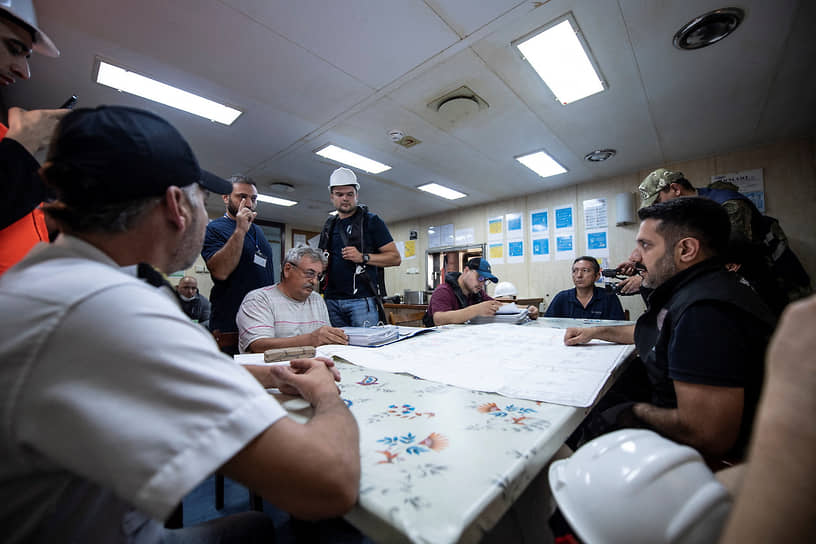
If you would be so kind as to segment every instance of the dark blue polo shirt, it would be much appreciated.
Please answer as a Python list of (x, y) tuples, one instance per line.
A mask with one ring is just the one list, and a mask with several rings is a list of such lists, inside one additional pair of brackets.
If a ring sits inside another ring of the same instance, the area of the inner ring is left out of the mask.
[[(235, 317), (245, 295), (251, 290), (273, 284), (275, 278), (273, 267), (274, 253), (260, 228), (253, 223), (245, 236), (241, 257), (235, 270), (224, 281), (213, 278), (214, 285), (210, 294), (211, 309), (210, 322), (210, 329), (225, 332), (237, 331)], [(207, 227), (204, 243), (201, 254), (206, 262), (217, 252), (222, 248), (235, 230), (236, 221), (226, 216), (210, 221)], [(264, 267), (255, 263), (255, 256), (258, 251), (267, 259)]]
[(593, 296), (586, 308), (577, 300), (576, 288), (561, 291), (556, 295), (546, 310), (545, 317), (591, 319), (624, 320), (625, 316), (621, 303), (615, 294), (595, 286)]

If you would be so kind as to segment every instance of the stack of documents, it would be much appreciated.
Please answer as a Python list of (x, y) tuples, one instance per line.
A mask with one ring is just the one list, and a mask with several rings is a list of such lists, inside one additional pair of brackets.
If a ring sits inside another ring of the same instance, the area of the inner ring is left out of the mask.
[(371, 327), (341, 327), (348, 337), (349, 345), (369, 347), (370, 346), (376, 346), (395, 341), (399, 338), (399, 330), (397, 326), (390, 325)]
[(509, 303), (501, 306), (494, 316), (477, 316), (470, 320), (470, 324), (502, 323), (517, 324), (525, 323), (528, 319), (529, 310), (518, 306), (514, 303)]

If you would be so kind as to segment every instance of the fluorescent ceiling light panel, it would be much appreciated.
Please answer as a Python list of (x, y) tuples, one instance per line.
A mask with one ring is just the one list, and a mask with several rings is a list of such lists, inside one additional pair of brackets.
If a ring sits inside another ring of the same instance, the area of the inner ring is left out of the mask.
[(604, 90), (604, 85), (590, 58), (587, 50), (578, 36), (577, 24), (574, 28), (571, 18), (567, 18), (562, 21), (531, 37), (519, 42), (516, 46), (527, 61), (544, 81), (553, 93), (558, 101), (565, 105)]
[(263, 194), (258, 194), (257, 200), (259, 201), (268, 203), (280, 206), (285, 206), (287, 207), (296, 205), (298, 202), (290, 200)]
[(534, 171), (540, 176), (544, 178), (563, 173), (568, 171), (544, 151), (539, 151), (524, 156), (516, 157), (516, 159), (528, 168)]
[(315, 153), (325, 158), (350, 166), (357, 168), (371, 174), (378, 174), (392, 168), (382, 163), (331, 144), (315, 151)]
[(444, 186), (434, 183), (429, 183), (418, 187), (421, 190), (449, 200), (454, 200), (468, 196), (466, 194)]
[(97, 72), (96, 82), (109, 87), (132, 94), (230, 126), (241, 114), (241, 111), (218, 103), (125, 69), (100, 60)]

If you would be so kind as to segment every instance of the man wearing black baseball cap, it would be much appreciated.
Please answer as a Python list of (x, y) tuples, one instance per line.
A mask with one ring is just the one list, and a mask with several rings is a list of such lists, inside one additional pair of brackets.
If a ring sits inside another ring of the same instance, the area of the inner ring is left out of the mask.
[[(467, 262), (462, 273), (454, 272), (447, 273), (443, 282), (434, 290), (423, 321), (426, 326), (460, 323), (464, 323), (478, 316), (493, 316), (503, 304), (488, 296), (484, 289), (486, 280), (497, 284), (498, 279), (492, 272), (491, 266), (486, 259), (478, 258), (472, 258)], [(532, 319), (538, 318), (538, 309), (530, 305), (528, 316)]]
[[(53, 244), (40, 244), (0, 279), (0, 394), (5, 400), (0, 431), (7, 438), (0, 456), (0, 532), (12, 542), (252, 542), (269, 539), (274, 529), (270, 519), (257, 511), (223, 518), (208, 524), (169, 532), (161, 524), (186, 494), (216, 470), (246, 485), (274, 504), (301, 518), (333, 517), (347, 512), (356, 500), (359, 483), (359, 453), (357, 426), (336, 388), (337, 371), (329, 360), (305, 359), (291, 362), (291, 367), (255, 367), (249, 372), (219, 352), (211, 335), (188, 319), (173, 297), (152, 286), (163, 282), (152, 266), (166, 273), (189, 267), (200, 250), (207, 221), (204, 203), (207, 192), (230, 193), (230, 183), (201, 169), (188, 144), (172, 126), (153, 113), (121, 106), (72, 111), (58, 125), (42, 175), (58, 197), (44, 208), (59, 224), (62, 232)], [(284, 392), (301, 395), (314, 407), (315, 415), (306, 426), (292, 421), (263, 387), (278, 387)]]

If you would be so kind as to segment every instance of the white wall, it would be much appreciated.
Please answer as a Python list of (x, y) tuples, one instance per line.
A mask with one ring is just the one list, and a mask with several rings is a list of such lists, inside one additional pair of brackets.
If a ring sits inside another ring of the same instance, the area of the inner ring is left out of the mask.
[[(713, 175), (758, 168), (763, 168), (766, 194), (766, 213), (778, 218), (789, 237), (791, 245), (812, 277), (816, 278), (816, 175), (815, 171), (816, 139), (807, 139), (782, 142), (695, 160), (659, 165), (626, 175), (511, 199), (434, 215), (423, 216), (388, 225), (395, 241), (407, 241), (411, 230), (419, 232), (416, 260), (404, 260), (400, 267), (386, 269), (386, 283), (389, 294), (401, 293), (406, 289), (421, 290), (426, 288), (426, 273), (427, 227), (453, 223), (455, 229), (474, 228), (476, 243), (486, 242), (487, 218), (519, 211), (524, 215), (526, 259), (524, 263), (495, 265), (494, 272), (500, 279), (514, 282), (521, 297), (543, 297), (546, 303), (560, 290), (572, 287), (570, 273), (571, 261), (529, 262), (530, 238), (528, 232), (529, 212), (541, 208), (549, 208), (552, 237), (552, 214), (555, 207), (572, 204), (575, 209), (576, 257), (585, 253), (583, 222), (583, 200), (595, 198), (606, 198), (609, 212), (610, 265), (625, 261), (633, 248), (638, 225), (616, 227), (616, 193), (635, 191), (638, 184), (652, 169), (662, 166), (681, 171), (696, 186), (706, 186)], [(633, 319), (642, 313), (644, 305), (639, 296), (621, 298), (624, 309), (629, 309)], [(418, 267), (421, 273), (414, 275), (405, 273), (411, 267)]]

